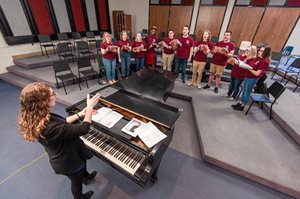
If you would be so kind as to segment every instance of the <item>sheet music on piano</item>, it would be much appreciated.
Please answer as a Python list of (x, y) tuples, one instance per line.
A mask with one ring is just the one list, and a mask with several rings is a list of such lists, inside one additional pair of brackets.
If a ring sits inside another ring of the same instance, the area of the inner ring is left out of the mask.
[(146, 146), (150, 148), (154, 146), (156, 144), (162, 140), (167, 137), (167, 136), (158, 129), (152, 122), (147, 122), (149, 123), (144, 123), (134, 130), (137, 134), (139, 138), (143, 141)]
[(111, 109), (106, 107), (103, 107), (98, 110), (97, 109), (97, 114), (93, 115), (92, 116), (92, 120), (101, 124), (109, 128), (113, 127), (113, 126), (124, 116), (116, 112)]

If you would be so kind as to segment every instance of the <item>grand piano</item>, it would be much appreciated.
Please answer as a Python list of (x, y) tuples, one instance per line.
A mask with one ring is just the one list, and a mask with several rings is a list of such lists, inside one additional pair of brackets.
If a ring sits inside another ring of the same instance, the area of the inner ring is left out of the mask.
[[(99, 158), (103, 160), (122, 173), (143, 187), (150, 180), (155, 183), (158, 180), (157, 175), (160, 163), (164, 154), (172, 139), (176, 121), (181, 113), (181, 110), (163, 103), (174, 86), (174, 81), (175, 77), (172, 73), (155, 69), (144, 69), (117, 83), (92, 92), (91, 95), (98, 93), (102, 94), (99, 102), (95, 108), (98, 109), (103, 107), (107, 107), (123, 115), (123, 118), (119, 121), (111, 128), (105, 126), (93, 121), (89, 132), (81, 138), (89, 149)], [(132, 137), (121, 130), (133, 117), (146, 123), (151, 122), (163, 133), (168, 136), (149, 149), (138, 137)], [(65, 109), (69, 114), (73, 114), (83, 109), (86, 105), (85, 99)]]

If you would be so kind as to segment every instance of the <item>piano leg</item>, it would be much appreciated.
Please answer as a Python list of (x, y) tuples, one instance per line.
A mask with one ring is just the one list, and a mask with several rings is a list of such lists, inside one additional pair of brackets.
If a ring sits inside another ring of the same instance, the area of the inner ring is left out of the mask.
[(158, 180), (157, 174), (159, 169), (160, 164), (160, 160), (158, 164), (157, 165), (157, 166), (154, 171), (153, 174), (152, 174), (150, 179), (153, 184), (155, 184), (159, 181)]

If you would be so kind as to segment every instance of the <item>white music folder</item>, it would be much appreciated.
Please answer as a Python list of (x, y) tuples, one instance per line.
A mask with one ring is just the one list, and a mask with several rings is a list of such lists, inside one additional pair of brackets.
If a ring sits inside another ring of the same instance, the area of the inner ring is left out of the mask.
[(135, 129), (135, 131), (139, 137), (144, 143), (147, 147), (151, 148), (152, 147), (156, 144), (162, 140), (167, 137), (167, 136), (158, 129), (153, 123), (149, 122), (145, 124), (144, 124), (139, 127)]
[(93, 115), (92, 116), (92, 120), (105, 126), (109, 128), (113, 127), (113, 126), (124, 116), (111, 109), (106, 107), (105, 107), (103, 107), (98, 110), (97, 109), (97, 114)]

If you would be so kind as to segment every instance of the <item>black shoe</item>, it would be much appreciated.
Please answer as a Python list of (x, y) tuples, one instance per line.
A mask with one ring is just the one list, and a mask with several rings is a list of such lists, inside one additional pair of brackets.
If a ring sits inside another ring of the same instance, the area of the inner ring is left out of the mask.
[(87, 175), (85, 175), (83, 180), (83, 184), (86, 185), (88, 184), (90, 180), (94, 179), (97, 174), (97, 171), (94, 171), (90, 173), (87, 173)]
[(182, 80), (182, 83), (185, 83), (185, 80)]
[(207, 85), (204, 86), (203, 89), (207, 89), (211, 87), (207, 84)]
[(231, 107), (237, 107), (241, 106), (241, 103), (239, 103), (231, 105)]
[(216, 86), (214, 89), (215, 94), (216, 93), (218, 93), (218, 88)]
[(93, 191), (90, 191), (86, 192), (84, 195), (83, 193), (82, 199), (90, 199), (91, 197), (94, 193)]
[(243, 111), (245, 106), (236, 106), (232, 108), (235, 110), (242, 111)]

